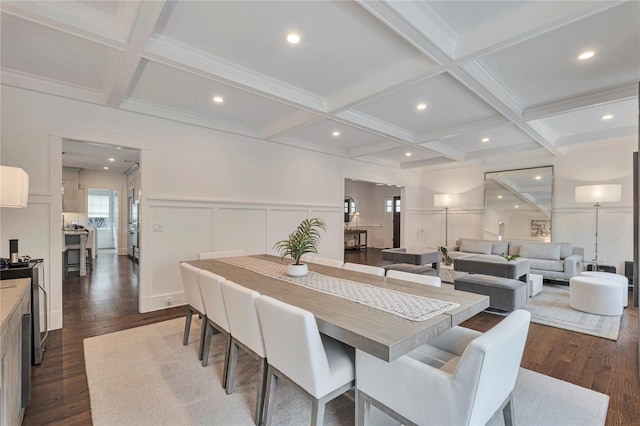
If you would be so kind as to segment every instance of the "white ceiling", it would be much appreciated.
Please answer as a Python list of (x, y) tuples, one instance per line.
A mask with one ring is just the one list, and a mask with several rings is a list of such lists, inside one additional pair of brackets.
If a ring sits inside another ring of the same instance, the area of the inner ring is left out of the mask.
[[(481, 164), (510, 155), (544, 159), (561, 154), (557, 147), (638, 134), (638, 82), (640, 78), (640, 1), (109, 1), (1, 1), (1, 78), (3, 84), (254, 137), (272, 142), (383, 165), (406, 168), (467, 162)], [(296, 31), (303, 40), (293, 47), (284, 40), (288, 32)], [(587, 49), (596, 52), (590, 60), (578, 60), (578, 55)], [(213, 96), (224, 96), (223, 104), (212, 103)], [(423, 112), (415, 109), (419, 101), (428, 104)], [(608, 113), (614, 118), (601, 120)]]
[(139, 163), (139, 151), (137, 150), (79, 141), (63, 140), (62, 145), (62, 162), (64, 167), (68, 167), (80, 169), (93, 170), (111, 173), (124, 173), (135, 165)]

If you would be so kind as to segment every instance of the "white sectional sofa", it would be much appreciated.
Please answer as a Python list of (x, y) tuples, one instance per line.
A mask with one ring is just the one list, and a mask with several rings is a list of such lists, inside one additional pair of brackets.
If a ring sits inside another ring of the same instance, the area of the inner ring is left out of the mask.
[(462, 256), (475, 255), (493, 255), (497, 256), (503, 253), (510, 255), (519, 255), (522, 259), (529, 259), (530, 273), (541, 275), (546, 279), (561, 280), (567, 280), (583, 271), (583, 264), (584, 248), (573, 247), (572, 243), (565, 242), (559, 243), (549, 243), (534, 241), (514, 240), (504, 241), (484, 240), (461, 238), (456, 247), (448, 250), (450, 256), (453, 260)]

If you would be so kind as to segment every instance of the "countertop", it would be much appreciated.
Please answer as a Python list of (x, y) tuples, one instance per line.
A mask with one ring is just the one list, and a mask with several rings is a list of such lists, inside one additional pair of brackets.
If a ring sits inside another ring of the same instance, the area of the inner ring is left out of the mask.
[(20, 302), (21, 302), (25, 293), (29, 291), (31, 283), (31, 278), (19, 278), (21, 279), (3, 280), (0, 283), (0, 319), (1, 328), (5, 328), (5, 321), (12, 316)]

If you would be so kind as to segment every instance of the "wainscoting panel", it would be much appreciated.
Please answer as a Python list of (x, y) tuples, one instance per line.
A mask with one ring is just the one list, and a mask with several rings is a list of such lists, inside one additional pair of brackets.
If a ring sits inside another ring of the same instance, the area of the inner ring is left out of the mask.
[[(150, 292), (149, 296), (170, 294), (183, 289), (178, 265), (180, 261), (197, 259), (198, 252), (209, 250), (212, 232), (212, 213), (211, 208), (186, 206), (182, 207), (163, 207), (151, 207), (149, 223), (145, 228), (151, 231), (149, 237), (149, 247), (141, 246), (141, 257), (148, 256), (153, 266), (150, 272)], [(157, 231), (152, 231), (155, 226)], [(160, 232), (158, 227), (163, 228)]]
[(251, 208), (251, 207), (221, 207), (215, 209), (214, 218), (214, 250), (243, 249), (249, 254), (264, 253), (266, 244), (266, 223), (267, 209), (262, 207)]

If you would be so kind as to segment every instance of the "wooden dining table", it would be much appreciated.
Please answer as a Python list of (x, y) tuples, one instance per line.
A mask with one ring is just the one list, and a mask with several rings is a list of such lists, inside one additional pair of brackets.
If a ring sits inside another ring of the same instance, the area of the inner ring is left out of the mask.
[[(409, 352), (434, 337), (472, 317), (489, 306), (489, 297), (456, 290), (450, 287), (435, 287), (411, 282), (309, 263), (309, 270), (328, 276), (338, 278), (438, 300), (456, 303), (460, 306), (422, 321), (415, 321), (357, 302), (302, 286), (276, 277), (272, 277), (215, 259), (187, 261), (192, 265), (207, 270), (260, 293), (309, 311), (314, 314), (320, 332), (348, 345), (366, 352), (386, 361), (392, 361)], [(292, 263), (290, 259), (283, 260), (279, 257), (270, 255), (258, 255), (252, 257), (282, 264)]]

